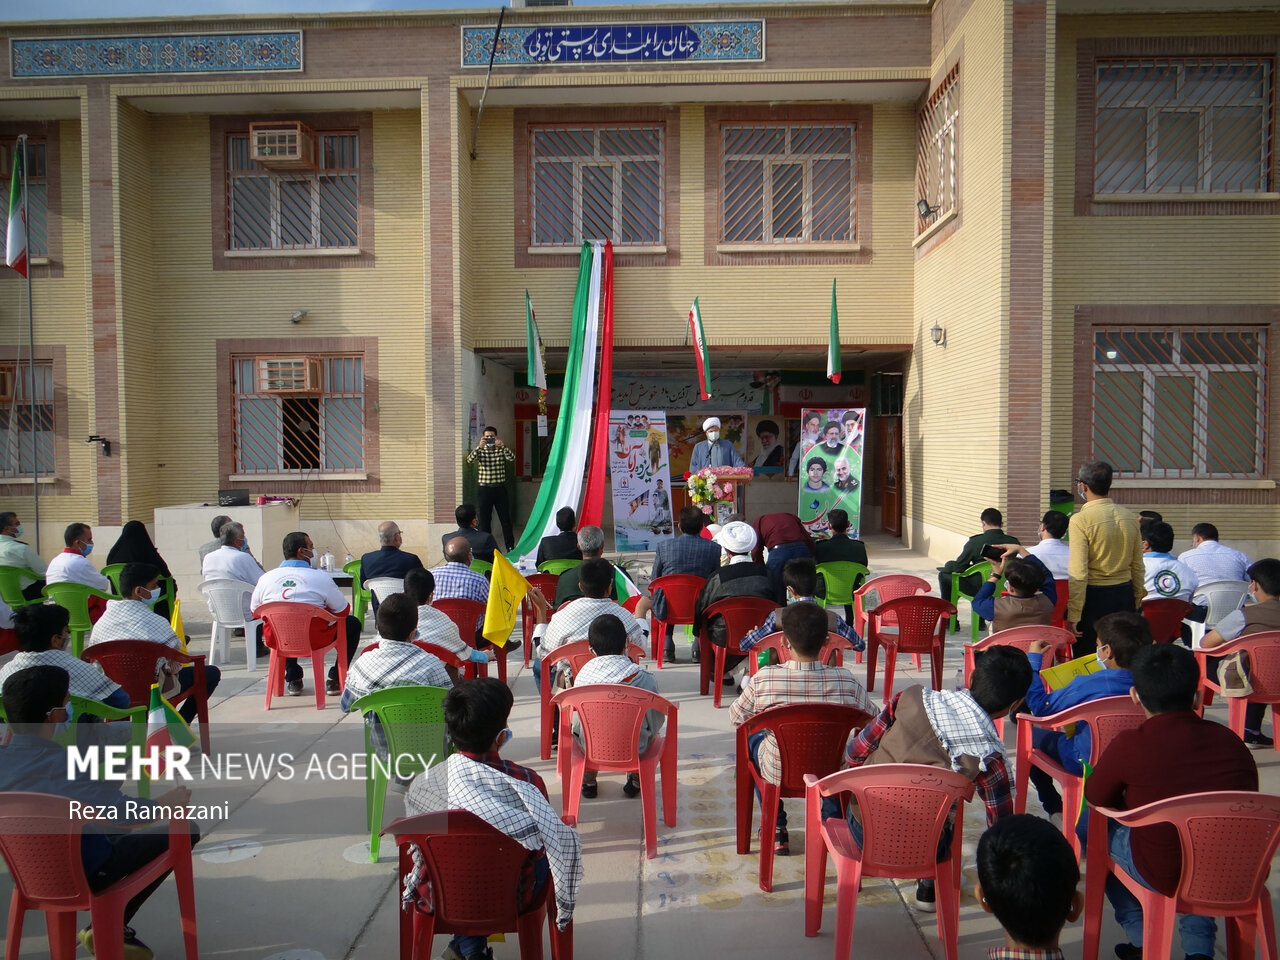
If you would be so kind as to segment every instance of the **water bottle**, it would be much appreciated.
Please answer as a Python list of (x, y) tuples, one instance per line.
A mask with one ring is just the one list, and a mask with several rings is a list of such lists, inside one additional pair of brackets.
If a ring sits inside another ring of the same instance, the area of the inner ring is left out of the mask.
[(322, 569), (328, 572), (333, 572), (335, 559), (334, 555), (326, 550), (321, 559), (321, 569)]
[(964, 681), (964, 667), (962, 665), (957, 667), (954, 679), (953, 689), (957, 691), (966, 689)]
[(346, 566), (352, 563), (354, 559), (350, 552), (346, 552), (344, 561), (344, 565), (343, 569), (345, 570)]

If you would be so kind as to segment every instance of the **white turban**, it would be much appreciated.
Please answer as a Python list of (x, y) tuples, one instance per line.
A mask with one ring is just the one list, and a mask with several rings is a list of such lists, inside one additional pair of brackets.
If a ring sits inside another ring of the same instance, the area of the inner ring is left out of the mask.
[(702, 428), (704, 432), (708, 431), (712, 429), (721, 427), (721, 422), (719, 418), (713, 416), (707, 418), (703, 421)]
[(757, 543), (757, 536), (755, 530), (748, 523), (741, 521), (732, 521), (722, 527), (714, 539), (728, 552), (734, 554), (749, 554), (755, 547)]

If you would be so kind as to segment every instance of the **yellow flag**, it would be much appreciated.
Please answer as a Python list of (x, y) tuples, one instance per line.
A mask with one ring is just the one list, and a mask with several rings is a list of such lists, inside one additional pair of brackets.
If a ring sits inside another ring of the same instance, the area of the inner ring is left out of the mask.
[(505, 557), (495, 551), (483, 628), (483, 636), (500, 647), (505, 645), (519, 617), (520, 604), (532, 586)]
[(181, 642), (183, 652), (186, 652), (186, 639), (183, 622), (180, 611), (180, 600), (175, 597), (171, 619), (171, 627)]

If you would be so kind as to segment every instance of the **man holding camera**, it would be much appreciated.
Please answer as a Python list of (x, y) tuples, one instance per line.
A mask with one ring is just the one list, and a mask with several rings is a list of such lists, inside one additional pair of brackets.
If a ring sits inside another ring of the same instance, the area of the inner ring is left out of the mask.
[(506, 483), (507, 475), (507, 464), (515, 461), (514, 453), (498, 438), (496, 427), (487, 426), (483, 429), (481, 441), (466, 457), (466, 462), (478, 464), (478, 526), (482, 532), (491, 533), (491, 512), (496, 508), (503, 532), (506, 551), (510, 551), (515, 543)]

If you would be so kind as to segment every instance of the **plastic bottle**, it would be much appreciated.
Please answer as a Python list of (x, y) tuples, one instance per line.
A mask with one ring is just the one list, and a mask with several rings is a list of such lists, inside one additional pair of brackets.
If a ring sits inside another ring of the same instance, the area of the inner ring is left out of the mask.
[(326, 550), (322, 555), (321, 560), (321, 569), (330, 572), (332, 572), (334, 568), (335, 557), (332, 553)]
[(354, 558), (350, 552), (346, 552), (345, 557), (343, 570), (345, 567), (353, 562)]

